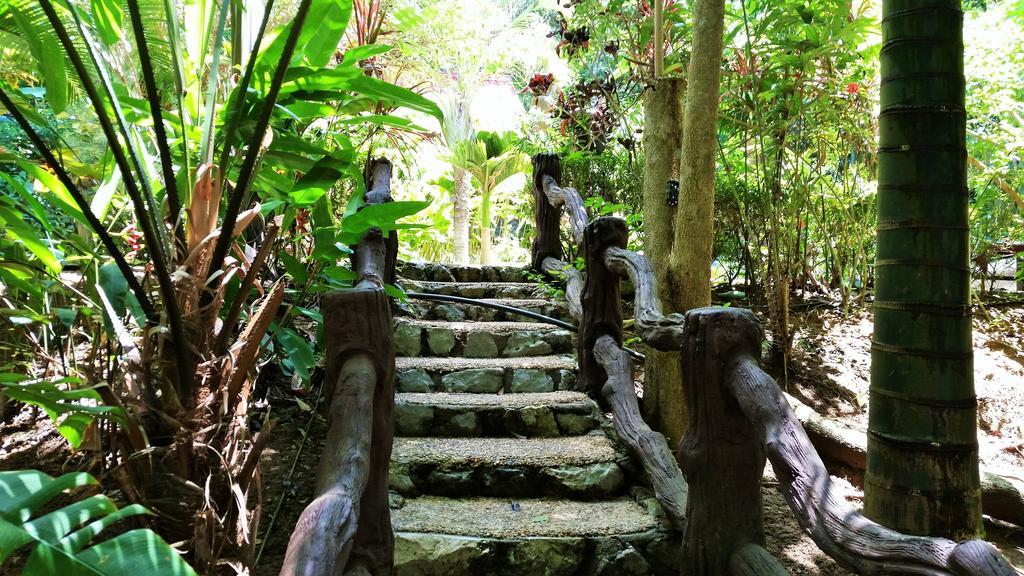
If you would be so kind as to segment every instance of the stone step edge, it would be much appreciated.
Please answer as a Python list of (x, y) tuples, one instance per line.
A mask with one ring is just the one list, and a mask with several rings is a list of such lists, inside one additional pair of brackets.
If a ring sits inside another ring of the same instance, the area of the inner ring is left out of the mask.
[(584, 394), (577, 392), (560, 392), (492, 394), (434, 392), (430, 393), (397, 393), (395, 399), (395, 436), (400, 437), (526, 437), (543, 438), (584, 435), (601, 426), (603, 416), (594, 402)]
[[(575, 362), (548, 364), (535, 361), (539, 357), (529, 357), (510, 359), (487, 359), (493, 361), (488, 363), (480, 362), (469, 363), (464, 359), (447, 359), (460, 361), (444, 363), (445, 358), (431, 357), (418, 358), (403, 357), (396, 359), (396, 390), (401, 393), (428, 393), (432, 392), (455, 393), (541, 393), (572, 390), (576, 387), (577, 375)], [(502, 363), (514, 363), (518, 366), (503, 366)]]
[(573, 332), (544, 324), (534, 324), (535, 328), (528, 323), (510, 323), (488, 322), (476, 327), (473, 322), (452, 322), (434, 321), (428, 324), (415, 321), (396, 320), (394, 327), (395, 348), (397, 357), (421, 357), (512, 358), (546, 356), (572, 353), (574, 349)]

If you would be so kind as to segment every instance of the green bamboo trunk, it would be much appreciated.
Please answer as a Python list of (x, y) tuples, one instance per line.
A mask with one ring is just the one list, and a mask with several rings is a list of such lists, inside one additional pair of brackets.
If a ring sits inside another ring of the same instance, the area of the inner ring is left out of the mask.
[(865, 514), (905, 533), (940, 535), (962, 540), (981, 532), (981, 508), (972, 359), (968, 213), (962, 27), (963, 17), (959, 0), (883, 0), (880, 133), (878, 175), (878, 243), (869, 419), (868, 461), (865, 482)]

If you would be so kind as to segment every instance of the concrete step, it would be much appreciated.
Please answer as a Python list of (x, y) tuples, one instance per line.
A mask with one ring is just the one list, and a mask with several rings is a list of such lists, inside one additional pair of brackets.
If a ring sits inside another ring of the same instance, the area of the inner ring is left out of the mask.
[(418, 280), (452, 282), (525, 282), (529, 281), (527, 269), (523, 266), (494, 266), (464, 265), (424, 263), (399, 262), (397, 268), (398, 275), (412, 280)]
[(439, 392), (495, 394), (501, 392), (521, 393), (526, 392), (550, 392), (558, 390), (572, 390), (576, 381), (576, 360), (570, 354), (515, 358), (405, 357), (396, 358), (397, 392)]
[(563, 496), (586, 499), (602, 498), (621, 493), (625, 485), (625, 473), (620, 464), (626, 463), (626, 458), (602, 432), (590, 435), (555, 438), (395, 438), (390, 469), (390, 488), (406, 497), (424, 494), (451, 496), (485, 495), (506, 497)]
[(449, 322), (441, 320), (419, 320), (398, 318), (395, 323), (396, 352), (398, 356), (434, 356), (441, 357), (458, 356), (482, 358), (536, 356), (555, 354), (570, 354), (575, 352), (573, 333), (549, 324), (520, 322)]
[(396, 395), (394, 421), (397, 436), (498, 437), (517, 436), (538, 437), (576, 436), (584, 434), (598, 427), (601, 416), (596, 405), (587, 395), (577, 392), (561, 392), (502, 394), (457, 394), (437, 392), (433, 393), (400, 393)]
[(678, 574), (681, 547), (678, 538), (665, 529), (650, 498), (638, 502), (629, 497), (589, 502), (541, 499), (419, 497), (399, 501), (392, 511), (392, 522), (395, 532), (395, 576), (459, 576), (482, 575), (509, 576), (541, 575), (556, 576), (628, 576)]
[[(413, 300), (411, 304), (414, 315), (418, 318), (454, 322), (469, 321), (488, 321), (539, 322), (525, 316), (491, 308), (477, 304), (469, 304), (419, 300)], [(575, 323), (564, 300), (553, 301), (540, 298), (515, 299), (505, 298), (480, 298), (479, 301), (520, 308), (574, 324)]]
[(520, 299), (545, 298), (548, 296), (542, 287), (532, 282), (441, 282), (408, 280), (400, 283), (405, 291), (455, 296), (466, 298), (497, 298)]

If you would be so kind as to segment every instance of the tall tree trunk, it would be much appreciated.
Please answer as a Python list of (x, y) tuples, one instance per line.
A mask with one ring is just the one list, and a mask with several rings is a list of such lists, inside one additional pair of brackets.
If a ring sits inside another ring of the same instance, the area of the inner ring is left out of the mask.
[(676, 310), (685, 310), (710, 305), (710, 281), (713, 237), (713, 218), (715, 162), (717, 152), (717, 118), (723, 48), (724, 0), (697, 0), (691, 58), (688, 69), (688, 81), (681, 151), (680, 180), (680, 201), (676, 216), (675, 239), (671, 256), (671, 267), (676, 295), (674, 303)]
[[(676, 300), (668, 271), (674, 233), (675, 207), (669, 204), (667, 190), (669, 181), (674, 180), (678, 186), (678, 171), (680, 152), (685, 81), (680, 78), (658, 78), (653, 89), (645, 93), (644, 110), (644, 192), (643, 203), (644, 225), (644, 249), (657, 276), (659, 295), (663, 302), (674, 305)], [(682, 375), (678, 353), (664, 353), (652, 350), (646, 354), (645, 373), (644, 418), (666, 436), (671, 447), (681, 440), (686, 428), (686, 412), (683, 405)]]
[(470, 174), (459, 167), (454, 167), (453, 200), (453, 213), (452, 222), (454, 251), (453, 258), (454, 262), (461, 264), (469, 263), (469, 244), (470, 210), (469, 203), (471, 192)]
[(961, 4), (959, 0), (884, 0), (881, 97), (876, 278), (865, 501), (865, 515), (900, 531), (962, 539), (976, 537), (982, 528), (976, 428), (976, 402), (973, 382), (965, 134), (965, 110)]
[[(452, 197), (453, 211), (451, 223), (453, 240), (453, 262), (461, 264), (469, 263), (469, 251), (471, 179), (470, 173), (453, 164), (453, 184)], [(441, 125), (442, 133), (449, 152), (454, 153), (459, 144), (475, 138), (469, 110), (471, 99), (470, 94), (454, 89), (439, 101), (444, 112), (444, 120)]]
[(480, 264), (485, 265), (489, 265), (493, 264), (492, 248), (491, 243), (491, 222), (490, 211), (491, 213), (490, 191), (485, 190), (481, 190), (480, 221)]

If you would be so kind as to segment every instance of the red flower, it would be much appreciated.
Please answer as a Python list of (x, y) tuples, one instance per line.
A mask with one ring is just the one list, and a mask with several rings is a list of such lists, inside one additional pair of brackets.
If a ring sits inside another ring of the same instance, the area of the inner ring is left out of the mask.
[(854, 95), (860, 92), (860, 87), (859, 83), (855, 82), (851, 82), (847, 84), (845, 89), (848, 94)]

